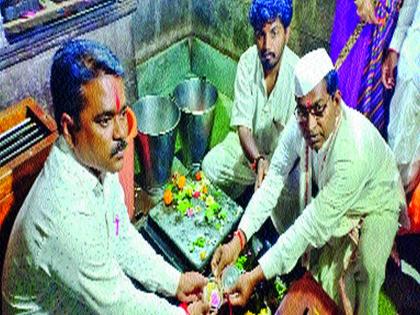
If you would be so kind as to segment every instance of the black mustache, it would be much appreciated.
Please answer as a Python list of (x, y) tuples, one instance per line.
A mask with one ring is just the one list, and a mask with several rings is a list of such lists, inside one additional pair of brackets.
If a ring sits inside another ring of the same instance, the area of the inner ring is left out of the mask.
[(126, 140), (121, 140), (117, 142), (116, 146), (112, 148), (111, 155), (112, 156), (113, 156), (124, 150), (127, 147), (128, 143)]

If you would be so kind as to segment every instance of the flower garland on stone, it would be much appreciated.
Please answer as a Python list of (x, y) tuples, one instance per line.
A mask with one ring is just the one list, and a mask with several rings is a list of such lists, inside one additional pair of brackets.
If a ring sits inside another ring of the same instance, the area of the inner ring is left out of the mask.
[(211, 196), (209, 193), (209, 189), (208, 189), (210, 182), (204, 175), (203, 171), (199, 171), (194, 174), (194, 180), (189, 180), (183, 175), (177, 172), (173, 174), (169, 183), (165, 187), (163, 197), (164, 204), (169, 207), (172, 206), (183, 216), (192, 217), (197, 213), (203, 210), (203, 207), (199, 204), (193, 204), (193, 199), (202, 200), (205, 204), (204, 215), (207, 222), (209, 223), (214, 222), (217, 218), (219, 221), (223, 221), (227, 218), (227, 213), (215, 199), (220, 193), (216, 191)]
[[(216, 200), (221, 196), (220, 190), (212, 190), (212, 195), (209, 192), (210, 181), (207, 179), (202, 171), (197, 171), (191, 179), (177, 172), (173, 174), (168, 184), (164, 187), (163, 200), (166, 207), (171, 207), (177, 211), (179, 220), (186, 217), (190, 219), (194, 218), (199, 213), (204, 211), (200, 218), (209, 225), (213, 226), (217, 231), (221, 228), (227, 218), (227, 213)], [(204, 248), (207, 242), (205, 236), (200, 236), (190, 244), (189, 252), (193, 252), (197, 249), (201, 249), (200, 254), (200, 259), (204, 260), (208, 257)]]

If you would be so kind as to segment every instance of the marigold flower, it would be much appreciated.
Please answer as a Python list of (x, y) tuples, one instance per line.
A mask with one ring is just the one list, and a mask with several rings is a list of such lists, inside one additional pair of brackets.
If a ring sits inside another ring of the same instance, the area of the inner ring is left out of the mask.
[(208, 189), (206, 185), (203, 185), (202, 188), (202, 193), (204, 194), (208, 194)]
[(184, 176), (180, 176), (177, 181), (177, 183), (178, 189), (182, 190), (186, 183), (186, 177)]
[(163, 200), (166, 206), (167, 206), (171, 204), (173, 200), (173, 195), (171, 191), (171, 190), (166, 189), (168, 190), (165, 190), (163, 196)]
[(202, 179), (202, 171), (199, 171), (195, 173), (195, 178), (198, 182), (199, 181)]

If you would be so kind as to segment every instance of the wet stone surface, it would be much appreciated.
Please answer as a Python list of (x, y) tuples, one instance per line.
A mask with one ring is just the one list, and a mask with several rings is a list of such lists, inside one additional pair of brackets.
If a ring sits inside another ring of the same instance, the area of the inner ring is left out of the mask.
[(149, 219), (154, 221), (161, 233), (165, 234), (175, 245), (196, 270), (202, 270), (209, 263), (213, 253), (217, 247), (233, 229), (239, 221), (244, 210), (222, 191), (210, 184), (208, 188), (209, 190), (209, 195), (213, 196), (215, 201), (221, 206), (222, 219), (216, 215), (209, 220), (206, 216), (206, 205), (205, 201), (198, 198), (190, 198), (194, 209), (200, 209), (192, 213), (187, 213), (183, 215), (177, 210), (175, 206), (165, 206), (162, 201), (152, 209), (149, 214)]

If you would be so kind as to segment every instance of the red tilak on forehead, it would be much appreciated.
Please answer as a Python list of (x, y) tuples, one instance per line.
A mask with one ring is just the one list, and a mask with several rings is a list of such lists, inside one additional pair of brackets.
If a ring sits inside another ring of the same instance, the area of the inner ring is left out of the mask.
[(114, 85), (115, 100), (116, 104), (116, 109), (118, 113), (120, 110), (120, 108), (121, 104), (120, 99), (118, 95), (118, 91), (116, 85)]
[(309, 108), (312, 104), (311, 100), (307, 100), (306, 103), (306, 107)]

